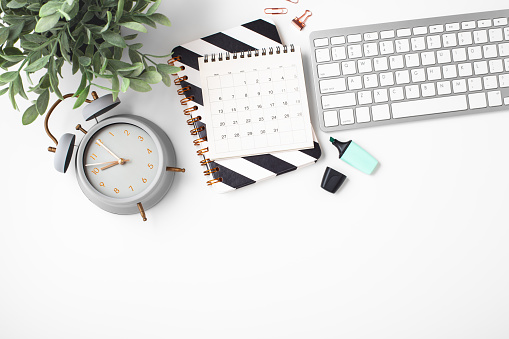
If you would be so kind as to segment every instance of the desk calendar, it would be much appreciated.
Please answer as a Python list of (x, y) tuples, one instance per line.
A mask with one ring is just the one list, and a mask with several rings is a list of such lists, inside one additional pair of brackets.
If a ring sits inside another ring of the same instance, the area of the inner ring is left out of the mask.
[(279, 47), (239, 53), (208, 55), (199, 59), (199, 65), (205, 110), (202, 118), (207, 128), (210, 159), (218, 159), (252, 155), (281, 151), (310, 148), (314, 146), (312, 129), (308, 105), (300, 50), (293, 47)]

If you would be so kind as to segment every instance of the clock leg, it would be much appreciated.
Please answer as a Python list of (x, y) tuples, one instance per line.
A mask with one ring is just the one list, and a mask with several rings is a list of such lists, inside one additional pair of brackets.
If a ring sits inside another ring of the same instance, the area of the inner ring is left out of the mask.
[(139, 203), (137, 203), (138, 208), (140, 212), (141, 218), (142, 216), (143, 221), (147, 221), (147, 219), (145, 213), (145, 212), (141, 203), (140, 201)]
[(166, 167), (166, 171), (179, 172), (185, 172), (185, 169), (183, 168), (170, 167)]

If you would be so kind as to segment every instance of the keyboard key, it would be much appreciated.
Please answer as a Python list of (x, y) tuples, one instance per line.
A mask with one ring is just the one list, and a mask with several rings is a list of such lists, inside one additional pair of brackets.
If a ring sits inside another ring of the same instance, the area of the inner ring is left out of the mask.
[(381, 31), (380, 34), (380, 38), (383, 39), (388, 39), (393, 38), (395, 37), (394, 30), (388, 30), (386, 31)]
[(399, 84), (405, 84), (410, 83), (410, 78), (409, 71), (407, 70), (402, 70), (404, 71), (399, 71), (395, 72), (396, 79), (396, 83)]
[(387, 72), (385, 73), (381, 73), (379, 74), (380, 80), (380, 86), (391, 86), (394, 84), (394, 80), (393, 73), (391, 72)]
[(355, 109), (355, 114), (357, 119), (357, 123), (363, 123), (371, 121), (371, 119), (369, 111), (369, 107), (359, 107)]
[(474, 42), (479, 44), (481, 43), (485, 43), (488, 41), (487, 32), (486, 30), (478, 30), (480, 31), (475, 31), (473, 32), (473, 36)]
[(339, 47), (334, 47), (331, 49), (332, 55), (332, 59), (336, 61), (338, 60), (342, 60), (346, 59), (346, 50), (345, 46), (341, 46)]
[(471, 29), (476, 28), (476, 24), (475, 21), (468, 21), (466, 22), (462, 22), (461, 27), (463, 29)]
[(354, 113), (352, 108), (347, 108), (349, 109), (343, 109), (339, 111), (340, 121), (341, 125), (349, 125), (354, 123)]
[(483, 48), (483, 52), (484, 58), (492, 58), (497, 57), (498, 53), (497, 52), (497, 45), (484, 45)]
[(314, 39), (314, 46), (316, 47), (320, 47), (327, 46), (328, 44), (328, 38), (321, 38), (317, 39)]
[(406, 67), (417, 67), (420, 65), (419, 58), (418, 54), (416, 53), (412, 54), (406, 54), (405, 57), (405, 61)]
[(351, 75), (356, 73), (355, 61), (345, 61), (347, 62), (342, 62), (342, 63), (341, 67), (344, 75)]
[(400, 40), (395, 40), (396, 50), (398, 53), (402, 53), (410, 51), (410, 48), (409, 39), (398, 39)]
[(353, 77), (349, 77), (347, 81), (349, 90), (354, 90), (361, 89), (362, 87), (362, 81), (360, 76), (355, 76)]
[(455, 62), (464, 61), (467, 59), (466, 54), (466, 50), (467, 49), (463, 48), (452, 49), (453, 61)]
[(490, 60), (489, 63), (489, 69), (490, 73), (496, 73), (503, 72), (503, 64), (502, 60), (496, 59), (498, 60)]
[(371, 59), (363, 59), (357, 61), (358, 71), (359, 73), (363, 73), (372, 72), (372, 70)]
[(505, 40), (509, 40), (509, 27), (505, 27), (507, 28), (504, 28), (504, 38)]
[(440, 33), (444, 31), (444, 26), (442, 25), (433, 25), (429, 27), (429, 33)]
[(455, 47), (457, 44), (456, 35), (455, 33), (451, 33), (449, 34), (445, 34), (442, 36), (443, 42), (443, 46), (446, 47)]
[(480, 61), (478, 62), (474, 62), (474, 72), (476, 75), (480, 75), (487, 74), (488, 72), (488, 65), (486, 61)]
[(330, 57), (329, 50), (328, 48), (324, 48), (322, 49), (317, 49), (315, 50), (316, 62), (319, 63), (330, 61)]
[(463, 77), (470, 76), (473, 74), (472, 65), (469, 63), (460, 63), (462, 64), (458, 64), (458, 70), (459, 76)]
[(388, 100), (388, 98), (387, 89), (383, 88), (381, 89), (377, 89), (373, 91), (374, 100), (376, 103), (387, 102)]
[(320, 93), (324, 94), (328, 93), (337, 92), (341, 92), (346, 90), (346, 82), (344, 78), (334, 78), (336, 79), (321, 80), (319, 81)]
[(380, 54), (385, 55), (394, 53), (394, 46), (392, 41), (390, 40), (388, 41), (383, 41), (379, 43), (380, 50)]
[(451, 24), (446, 24), (446, 31), (456, 31), (460, 29), (460, 24), (458, 23), (449, 23)]
[(503, 43), (498, 45), (499, 51), (499, 55), (502, 56), (508, 56), (509, 54), (509, 43)]
[(505, 88), (505, 87), (509, 87), (509, 75), (508, 75), (502, 74), (504, 75), (499, 75), (498, 79), (499, 81), (500, 87)]
[(377, 71), (383, 71), (388, 69), (388, 62), (387, 57), (379, 57), (381, 58), (376, 58), (373, 60), (374, 64), (374, 70)]
[(421, 84), (421, 92), (423, 97), (428, 97), (437, 95), (436, 94), (436, 92), (435, 87), (433, 83), (424, 83), (426, 84)]
[(502, 105), (502, 101), (501, 92), (499, 91), (489, 91), (491, 92), (487, 92), (488, 101), (488, 105), (491, 107), (500, 106)]
[(418, 98), (419, 96), (419, 86), (417, 85), (408, 85), (410, 86), (405, 86), (405, 94), (407, 98), (407, 99), (411, 99)]
[(400, 37), (410, 36), (411, 34), (411, 30), (408, 28), (404, 28), (406, 29), (400, 29), (396, 31), (397, 36)]
[(343, 36), (334, 36), (336, 37), (331, 37), (331, 45), (340, 45), (345, 43), (345, 37)]
[(371, 88), (378, 87), (378, 82), (377, 75), (375, 74), (371, 74), (369, 75), (364, 75), (363, 79), (364, 81), (364, 87), (367, 88)]
[(425, 76), (425, 72), (423, 68), (418, 68), (420, 69), (416, 69), (412, 70), (412, 82), (421, 82), (426, 80)]
[(444, 79), (448, 79), (457, 77), (457, 74), (456, 65), (452, 64), (452, 65), (443, 66), (442, 69), (442, 71)]
[(374, 56), (378, 55), (377, 44), (378, 43), (367, 43), (363, 45), (364, 51), (364, 55), (367, 57)]
[(427, 27), (421, 26), (422, 27), (417, 27), (413, 28), (413, 31), (414, 35), (418, 35), (427, 34)]
[[(401, 87), (393, 87), (395, 88), (390, 88), (389, 90), (391, 101), (403, 100), (404, 99), (403, 88)], [(509, 76), (508, 78), (508, 83), (509, 81)]]
[(484, 108), (487, 106), (485, 93), (475, 93), (473, 94), (469, 94), (468, 97), (469, 105), (471, 110), (472, 109)]
[(367, 41), (377, 40), (378, 38), (378, 32), (371, 32), (369, 33), (364, 33), (364, 40)]
[(482, 57), (481, 47), (479, 46), (468, 47), (468, 52), (469, 60), (474, 60), (481, 59)]
[(451, 57), (450, 50), (439, 50), (441, 51), (437, 51), (437, 60), (439, 64), (448, 63), (452, 62), (451, 61)]
[(435, 55), (436, 54), (432, 51), (428, 52), (423, 52), (421, 53), (422, 65), (424, 66), (428, 65), (432, 65), (436, 63)]
[(459, 44), (460, 46), (473, 44), (472, 43), (472, 35), (470, 31), (466, 32), (462, 32), (458, 33), (458, 38)]
[(437, 82), (437, 91), (438, 95), (446, 95), (451, 93), (451, 86), (450, 81), (440, 81), (442, 82)]
[(496, 89), (498, 86), (497, 81), (497, 77), (495, 76), (484, 76), (483, 79), (484, 88), (487, 90), (492, 89)]
[(362, 54), (362, 50), (361, 45), (349, 45), (347, 50), (348, 52), (348, 57), (351, 58), (359, 58), (363, 56)]
[(458, 79), (453, 81), (453, 92), (456, 93), (461, 93), (466, 92), (466, 83), (465, 79)]
[(391, 69), (399, 69), (404, 67), (403, 60), (403, 56), (401, 55), (394, 55), (396, 56), (391, 56), (389, 60)]
[(372, 102), (372, 100), (371, 91), (360, 91), (357, 93), (359, 105), (371, 104)]
[(506, 72), (509, 72), (509, 59), (505, 58), (507, 59), (504, 59), (504, 63)]
[(494, 26), (503, 26), (508, 24), (508, 19), (506, 18), (496, 18), (498, 19), (494, 19)]
[(492, 23), (490, 19), (485, 19), (487, 20), (479, 20), (477, 23), (478, 27), (480, 28), (484, 28), (491, 27), (492, 25)]
[(496, 29), (491, 29), (488, 31), (489, 37), (490, 42), (498, 42), (503, 40), (503, 32), (501, 28), (494, 28)]
[(441, 42), (440, 35), (432, 35), (426, 37), (428, 49), (435, 49), (440, 48), (442, 47)]
[(438, 67), (429, 67), (426, 69), (428, 78), (428, 80), (432, 81), (441, 79), (441, 68), (437, 66)]
[(456, 95), (458, 96), (453, 96), (433, 98), (411, 101), (395, 103), (392, 104), (392, 110), (393, 118), (400, 118), (433, 114), (467, 110), (467, 104), (466, 95)]
[(412, 49), (413, 51), (417, 51), (424, 50), (426, 46), (424, 37), (417, 37), (415, 38), (411, 38), (411, 43)]
[(322, 96), (321, 100), (322, 102), (322, 108), (324, 109), (337, 108), (343, 107), (352, 106), (356, 104), (355, 94), (353, 93), (339, 93), (341, 94), (336, 94), (332, 95)]
[(331, 127), (339, 125), (338, 115), (337, 111), (324, 111), (323, 113), (324, 123), (325, 127)]
[(326, 77), (339, 76), (340, 72), (339, 63), (331, 63), (329, 64), (322, 64), (317, 66), (318, 74), (320, 78)]
[(482, 90), (482, 82), (481, 78), (469, 78), (468, 81), (468, 87), (469, 91), (473, 91)]
[(378, 105), (372, 106), (371, 110), (372, 112), (373, 121), (387, 120), (390, 119), (390, 113), (389, 106), (388, 104), (384, 104), (382, 105)]
[(351, 43), (361, 42), (362, 39), (360, 34), (355, 34), (353, 35), (349, 35), (347, 36), (347, 40), (350, 44)]

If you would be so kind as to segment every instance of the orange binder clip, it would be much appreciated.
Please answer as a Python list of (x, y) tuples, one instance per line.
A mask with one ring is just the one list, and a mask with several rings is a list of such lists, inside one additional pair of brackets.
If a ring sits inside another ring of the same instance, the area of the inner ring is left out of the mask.
[[(292, 23), (300, 30), (301, 30), (306, 26), (305, 23), (310, 16), (312, 16), (312, 12), (308, 10), (307, 9), (303, 15), (292, 20)], [(308, 13), (309, 11), (309, 15)]]
[(266, 13), (264, 14), (269, 14), (273, 15), (284, 14), (288, 13), (288, 9), (286, 8), (265, 8), (264, 12)]

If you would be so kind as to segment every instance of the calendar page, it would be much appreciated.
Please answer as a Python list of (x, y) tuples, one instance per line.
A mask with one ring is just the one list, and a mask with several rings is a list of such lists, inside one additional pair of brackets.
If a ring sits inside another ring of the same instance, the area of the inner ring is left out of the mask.
[(300, 149), (312, 148), (314, 145), (300, 49), (285, 51), (281, 48), (278, 54), (274, 48), (273, 54), (262, 55), (261, 50), (257, 57), (252, 51), (250, 58), (245, 52), (243, 59), (238, 53), (235, 59), (233, 53), (228, 61), (224, 55), (220, 62), (216, 56), (214, 62), (209, 55), (207, 63), (202, 56), (199, 60), (199, 65), (205, 111), (201, 119), (206, 125), (210, 159), (218, 159)]

